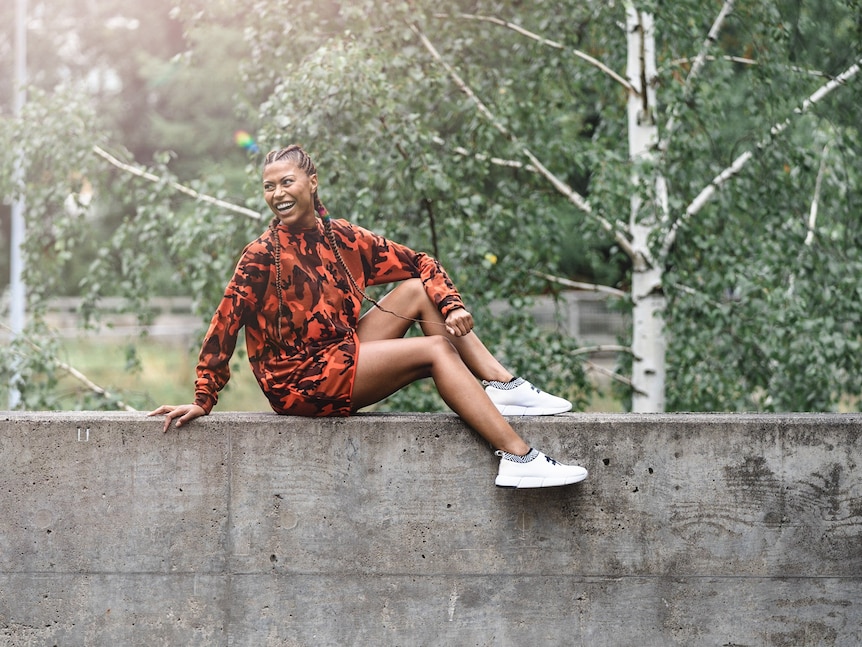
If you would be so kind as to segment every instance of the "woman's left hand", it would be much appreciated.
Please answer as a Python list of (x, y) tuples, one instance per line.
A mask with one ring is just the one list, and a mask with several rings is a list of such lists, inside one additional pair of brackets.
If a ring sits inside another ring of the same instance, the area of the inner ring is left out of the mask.
[(454, 337), (460, 337), (467, 334), (472, 331), (474, 324), (472, 316), (466, 309), (459, 308), (452, 311), (446, 316), (445, 321), (447, 332)]

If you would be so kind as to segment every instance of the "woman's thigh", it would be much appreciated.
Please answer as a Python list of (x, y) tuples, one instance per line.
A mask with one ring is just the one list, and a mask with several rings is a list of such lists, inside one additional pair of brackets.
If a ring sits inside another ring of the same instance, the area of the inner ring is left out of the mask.
[(450, 343), (443, 337), (433, 336), (361, 341), (360, 346), (352, 395), (352, 408), (356, 410), (382, 400), (410, 383), (430, 376), (433, 363), (443, 354), (456, 352)]
[(380, 300), (381, 306), (390, 312), (373, 307), (361, 318), (357, 327), (357, 333), (361, 342), (402, 338), (416, 319), (430, 319), (442, 323), (443, 319), (436, 310), (425, 292), (420, 279), (408, 279), (398, 285)]

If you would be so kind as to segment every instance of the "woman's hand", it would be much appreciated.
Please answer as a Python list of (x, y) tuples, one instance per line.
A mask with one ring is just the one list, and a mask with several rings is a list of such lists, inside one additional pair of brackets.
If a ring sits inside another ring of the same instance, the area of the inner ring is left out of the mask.
[(446, 328), (450, 335), (456, 337), (460, 337), (467, 334), (472, 331), (474, 324), (472, 316), (466, 309), (460, 308), (453, 310), (446, 316), (445, 321)]
[(163, 431), (167, 432), (172, 420), (176, 419), (175, 427), (180, 427), (190, 422), (196, 418), (206, 415), (204, 409), (198, 405), (191, 404), (177, 406), (169, 405), (163, 405), (148, 414), (148, 416), (165, 415), (165, 419)]

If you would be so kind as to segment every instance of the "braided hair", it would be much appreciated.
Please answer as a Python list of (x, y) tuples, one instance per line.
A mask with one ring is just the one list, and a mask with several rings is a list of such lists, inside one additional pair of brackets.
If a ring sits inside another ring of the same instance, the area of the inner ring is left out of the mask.
[[(367, 294), (358, 284), (344, 260), (341, 253), (338, 241), (333, 231), (329, 214), (319, 197), (317, 188), (312, 195), (315, 210), (322, 221), (327, 241), (334, 254), (339, 265), (347, 277), (352, 288), (357, 294), (373, 303), (375, 307), (394, 316), (411, 321), (418, 320), (400, 315), (382, 307), (377, 300)], [(308, 154), (301, 146), (294, 144), (281, 149), (270, 151), (264, 159), (264, 168), (273, 163), (283, 161), (290, 161), (310, 177), (317, 174), (316, 166)], [(280, 220), (275, 216), (269, 224), (274, 236), (273, 254), (276, 270), (276, 289), (278, 304), (278, 329), (279, 339), (283, 340), (282, 333), (283, 305), (280, 253), (281, 247), (276, 228)]]

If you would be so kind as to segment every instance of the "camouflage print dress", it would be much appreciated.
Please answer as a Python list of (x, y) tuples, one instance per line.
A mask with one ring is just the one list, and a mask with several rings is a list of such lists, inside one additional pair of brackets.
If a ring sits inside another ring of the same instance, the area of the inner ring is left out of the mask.
[[(327, 241), (321, 221), (316, 229), (295, 232), (280, 224), (276, 229), (281, 259), (282, 301), (281, 337), (273, 250), (276, 234), (270, 229), (246, 247), (211, 322), (200, 353), (195, 386), (195, 403), (209, 413), (218, 400), (218, 394), (230, 377), (229, 364), (240, 329), (244, 326), (250, 367), (275, 413), (306, 416), (349, 415), (359, 345), (356, 330), (360, 315), (361, 297), (354, 292)], [(463, 307), (461, 297), (437, 260), (342, 220), (331, 221), (344, 260), (360, 288), (420, 277), (427, 293), (444, 317), (452, 310)]]

